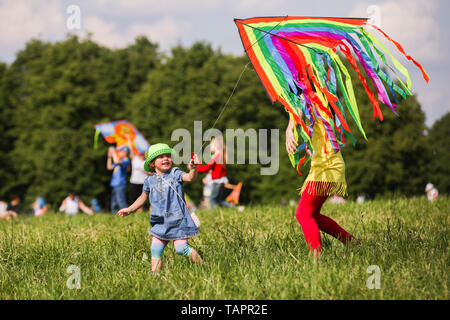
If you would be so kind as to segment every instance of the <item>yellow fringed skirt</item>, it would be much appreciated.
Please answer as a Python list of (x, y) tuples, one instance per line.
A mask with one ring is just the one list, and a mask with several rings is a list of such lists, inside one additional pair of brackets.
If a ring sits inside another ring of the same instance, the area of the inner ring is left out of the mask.
[(335, 154), (330, 141), (326, 137), (326, 133), (323, 124), (316, 121), (313, 130), (312, 145), (313, 143), (314, 152), (311, 159), (311, 169), (301, 189), (300, 194), (301, 194), (305, 191), (311, 195), (328, 196), (336, 194), (340, 196), (347, 196), (347, 186), (345, 178), (345, 164), (340, 151)]

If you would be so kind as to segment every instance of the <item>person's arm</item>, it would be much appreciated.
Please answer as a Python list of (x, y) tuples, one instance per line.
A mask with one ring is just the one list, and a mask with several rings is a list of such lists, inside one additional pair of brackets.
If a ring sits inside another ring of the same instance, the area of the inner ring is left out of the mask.
[(93, 210), (92, 210), (88, 207), (80, 200), (79, 199), (78, 203), (81, 210), (85, 213), (89, 215), (93, 215)]
[(148, 194), (146, 192), (142, 192), (141, 194), (132, 205), (127, 208), (124, 208), (118, 211), (117, 215), (124, 217), (128, 216), (129, 215), (134, 211), (135, 211), (144, 205), (148, 198)]
[(218, 154), (219, 155), (215, 155), (208, 164), (202, 165), (198, 165), (197, 168), (198, 173), (202, 173), (206, 172), (212, 168), (216, 163), (217, 159), (220, 155)]
[(9, 217), (13, 216), (11, 217), (16, 218), (18, 217), (18, 213), (13, 210), (10, 210), (6, 211), (6, 212)]
[(125, 137), (127, 141), (127, 145), (130, 151), (129, 156), (130, 154), (130, 158), (133, 159), (136, 155), (133, 150), (132, 143), (130, 138), (128, 134), (125, 134)]
[(229, 184), (231, 183), (228, 183), (224, 184), (224, 187), (228, 189), (232, 189), (234, 190), (237, 186), (238, 185)]
[(194, 161), (192, 158), (188, 165), (189, 172), (187, 173), (183, 173), (182, 178), (183, 181), (186, 182), (190, 182), (194, 181), (197, 177), (198, 176), (197, 167), (194, 163)]
[(64, 199), (60, 207), (59, 208), (60, 213), (61, 212), (65, 210), (66, 204), (66, 199)]
[(298, 142), (295, 140), (293, 131), (294, 127), (294, 122), (290, 117), (289, 121), (288, 126), (286, 130), (286, 149), (289, 155), (290, 154), (294, 154), (298, 146)]
[(112, 170), (114, 169), (113, 162), (113, 154), (115, 153), (115, 149), (112, 147), (110, 147), (109, 146), (108, 151), (107, 166), (106, 164), (108, 170)]

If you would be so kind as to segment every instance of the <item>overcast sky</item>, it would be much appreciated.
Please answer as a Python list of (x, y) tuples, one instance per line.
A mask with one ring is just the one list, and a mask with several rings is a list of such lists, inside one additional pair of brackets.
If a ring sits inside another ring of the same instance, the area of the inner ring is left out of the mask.
[[(139, 35), (145, 35), (151, 40), (159, 43), (161, 49), (166, 50), (177, 44), (190, 45), (196, 41), (207, 41), (224, 52), (239, 55), (244, 53), (233, 18), (242, 18), (279, 15), (302, 16), (371, 17), (375, 19), (386, 33), (402, 44), (407, 53), (421, 63), (430, 76), (430, 82), (426, 84), (417, 68), (398, 54), (394, 55), (410, 70), (413, 81), (413, 87), (426, 114), (426, 123), (430, 125), (450, 110), (450, 105), (446, 95), (450, 65), (448, 60), (450, 21), (448, 14), (450, 10), (450, 2), (445, 0), (373, 0), (367, 1), (345, 0), (322, 0), (318, 1), (288, 0), (96, 0), (83, 1), (67, 0), (0, 0), (0, 61), (10, 63), (14, 60), (16, 52), (24, 47), (25, 43), (33, 38), (49, 41), (63, 40), (68, 32), (77, 33), (83, 37), (88, 31), (93, 33), (93, 40), (110, 47), (123, 47), (133, 42), (134, 38)], [(80, 30), (69, 30), (66, 22), (74, 22), (72, 12), (67, 12), (71, 5), (76, 5), (80, 10)], [(395, 47), (388, 46), (392, 53), (396, 52)]]

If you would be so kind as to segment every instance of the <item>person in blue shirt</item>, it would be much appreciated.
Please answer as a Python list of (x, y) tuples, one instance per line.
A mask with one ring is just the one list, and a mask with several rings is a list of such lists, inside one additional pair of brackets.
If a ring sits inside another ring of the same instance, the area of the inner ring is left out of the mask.
[(197, 177), (197, 171), (196, 166), (192, 159), (188, 166), (189, 172), (187, 173), (176, 167), (172, 167), (172, 156), (173, 150), (166, 144), (158, 143), (150, 147), (147, 153), (147, 158), (144, 165), (145, 170), (154, 173), (145, 179), (142, 193), (138, 198), (130, 207), (122, 209), (118, 212), (118, 215), (124, 217), (129, 215), (144, 205), (148, 198), (151, 205), (150, 223), (152, 228), (148, 232), (153, 236), (151, 248), (152, 262), (152, 271), (155, 275), (159, 275), (162, 267), (162, 253), (169, 241), (174, 241), (174, 246), (177, 253), (190, 258), (195, 263), (203, 263), (202, 259), (196, 250), (192, 249), (188, 244), (188, 238), (195, 236), (199, 233), (200, 222), (195, 214), (189, 212), (184, 197), (183, 182), (193, 182)]
[(43, 216), (48, 210), (48, 206), (45, 201), (43, 197), (39, 196), (36, 196), (35, 201), (32, 203), (31, 208), (32, 206), (34, 216)]
[(113, 172), (110, 184), (112, 188), (111, 199), (111, 210), (114, 215), (119, 209), (127, 207), (126, 193), (127, 183), (127, 174), (130, 170), (130, 161), (128, 157), (129, 153), (129, 148), (126, 146), (121, 146), (116, 150), (113, 146), (108, 149), (107, 170), (113, 170)]
[(91, 201), (91, 209), (92, 211), (97, 213), (101, 211), (101, 208), (99, 202), (96, 198), (93, 198)]

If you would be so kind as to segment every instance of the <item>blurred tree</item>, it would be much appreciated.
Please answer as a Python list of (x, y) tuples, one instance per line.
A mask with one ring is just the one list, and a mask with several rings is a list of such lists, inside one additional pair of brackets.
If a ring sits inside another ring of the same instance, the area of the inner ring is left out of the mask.
[(429, 131), (427, 139), (430, 147), (430, 158), (428, 177), (428, 181), (434, 184), (440, 193), (450, 194), (450, 116), (450, 112), (448, 112), (440, 119), (435, 122)]
[(425, 116), (415, 96), (409, 97), (398, 104), (398, 117), (387, 106), (380, 104), (384, 117), (382, 124), (378, 119), (373, 121), (373, 109), (362, 86), (357, 86), (355, 91), (357, 96), (361, 119), (368, 140), (366, 142), (354, 124), (350, 122), (350, 127), (357, 140), (356, 147), (348, 146), (342, 151), (346, 165), (346, 175), (349, 195), (355, 197), (360, 193), (364, 193), (372, 197), (378, 194), (400, 194), (411, 195), (420, 193), (426, 180), (427, 146), (427, 140), (424, 134), (426, 128), (425, 123)]
[(6, 64), (0, 62), (0, 132), (2, 133), (0, 141), (0, 182), (0, 200), (7, 200), (8, 195), (16, 192), (8, 182), (14, 179), (13, 169), (10, 155), (13, 145), (14, 137), (12, 133), (13, 123), (12, 125), (13, 108), (8, 93), (10, 89), (9, 86), (9, 72)]
[[(179, 141), (170, 141), (172, 132), (179, 128), (186, 128), (192, 136), (191, 146), (193, 151), (194, 121), (202, 121), (203, 133), (214, 124), (248, 61), (247, 57), (233, 57), (213, 50), (209, 44), (197, 43), (190, 48), (176, 47), (172, 49), (170, 57), (166, 57), (166, 62), (150, 72), (148, 80), (127, 106), (128, 118), (149, 138), (151, 143), (164, 142), (174, 145)], [(279, 151), (281, 162), (277, 176), (260, 176), (260, 165), (248, 165), (248, 152), (246, 156), (246, 165), (229, 164), (227, 175), (232, 183), (243, 182), (242, 201), (247, 203), (251, 201), (258, 203), (262, 201), (269, 202), (278, 201), (282, 198), (296, 198), (298, 192), (294, 189), (300, 186), (301, 180), (292, 168), (284, 151), (284, 131), (287, 125), (288, 117), (280, 105), (271, 105), (268, 96), (250, 64), (244, 73), (232, 98), (215, 126), (225, 134), (225, 129), (262, 129), (281, 128)], [(202, 183), (186, 184), (186, 191), (197, 201), (201, 198)]]
[(14, 160), (15, 178), (9, 184), (27, 194), (28, 201), (38, 194), (45, 196), (50, 203), (57, 204), (71, 190), (90, 198), (95, 197), (106, 198), (109, 193), (108, 183), (111, 175), (106, 169), (106, 144), (101, 144), (100, 150), (93, 150), (93, 125), (98, 122), (125, 117), (125, 105), (131, 94), (139, 88), (150, 68), (156, 65), (158, 56), (155, 45), (141, 38), (128, 48), (114, 51), (100, 46), (88, 39), (81, 41), (73, 35), (64, 41), (51, 44), (35, 40), (28, 43), (24, 50), (19, 52), (15, 61), (10, 68), (12, 75), (12, 91), (10, 95), (14, 98), (14, 135), (16, 139), (11, 155)]
[[(299, 176), (290, 164), (285, 149), (285, 131), (289, 116), (278, 103), (272, 105), (264, 88), (251, 65), (247, 66), (234, 93), (222, 115), (218, 118), (248, 60), (245, 56), (237, 57), (224, 54), (205, 43), (196, 43), (189, 47), (175, 46), (166, 57), (158, 51), (158, 46), (142, 36), (126, 48), (113, 50), (99, 45), (89, 39), (81, 40), (73, 36), (53, 44), (32, 39), (9, 66), (0, 63), (0, 128), (5, 135), (0, 144), (0, 197), (13, 192), (25, 195), (29, 201), (39, 194), (47, 198), (50, 203), (57, 204), (72, 190), (81, 194), (87, 202), (93, 197), (97, 197), (108, 207), (110, 173), (106, 169), (106, 143), (99, 143), (99, 150), (93, 150), (93, 124), (100, 122), (128, 118), (152, 143), (165, 142), (173, 146), (180, 141), (170, 141), (174, 129), (185, 128), (193, 135), (195, 121), (202, 121), (203, 133), (214, 125), (223, 132), (227, 129), (279, 129), (278, 152), (278, 172), (274, 175), (261, 176), (259, 164), (249, 164), (249, 155), (246, 151), (246, 164), (229, 164), (227, 176), (232, 183), (243, 182), (241, 203), (262, 203), (298, 200), (298, 192), (309, 169), (308, 165), (302, 169), (303, 176)], [(400, 103), (398, 108), (399, 118), (384, 107), (384, 124), (372, 120), (372, 109), (362, 86), (355, 82), (355, 92), (368, 141), (364, 141), (353, 122), (349, 120), (352, 131), (358, 139), (356, 147), (348, 146), (343, 149), (350, 195), (355, 196), (362, 191), (372, 196), (381, 193), (420, 194), (427, 179), (427, 157), (428, 151), (423, 112), (414, 96)], [(200, 200), (202, 184), (198, 182), (185, 185), (187, 192), (196, 201)], [(445, 155), (438, 155), (432, 172), (444, 172)], [(429, 132), (438, 146), (441, 140), (444, 124)]]

